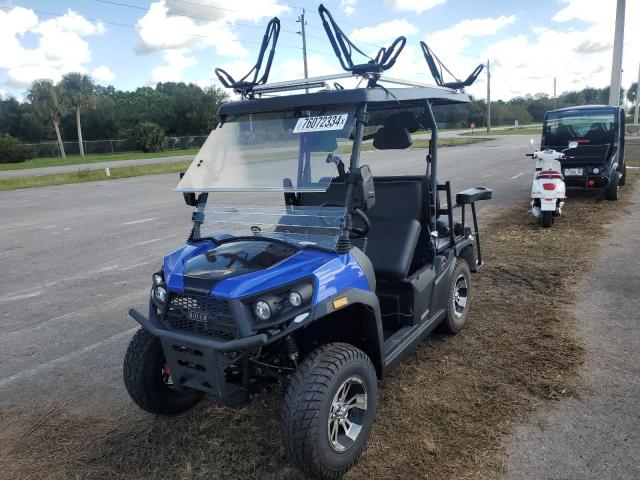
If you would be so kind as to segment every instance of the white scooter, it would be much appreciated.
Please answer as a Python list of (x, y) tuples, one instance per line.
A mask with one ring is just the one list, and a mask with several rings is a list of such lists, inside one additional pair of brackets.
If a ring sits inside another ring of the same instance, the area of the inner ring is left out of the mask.
[[(536, 160), (534, 175), (531, 192), (531, 213), (536, 219), (540, 219), (543, 227), (548, 229), (552, 225), (555, 217), (560, 215), (566, 198), (566, 189), (560, 160), (565, 158), (564, 151), (560, 152), (550, 149), (546, 149), (542, 151), (536, 151), (532, 154), (526, 154)], [(578, 147), (577, 142), (570, 142), (568, 148), (569, 149)], [(533, 139), (530, 143), (533, 145)]]

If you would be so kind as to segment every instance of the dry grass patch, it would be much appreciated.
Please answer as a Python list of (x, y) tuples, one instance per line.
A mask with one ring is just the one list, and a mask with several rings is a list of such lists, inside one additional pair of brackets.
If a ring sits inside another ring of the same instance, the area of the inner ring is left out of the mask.
[[(616, 219), (631, 207), (629, 185), (618, 203), (581, 196), (570, 197), (564, 216), (549, 230), (542, 229), (528, 217), (526, 204), (496, 214), (482, 233), (487, 267), (474, 278), (473, 304), (468, 329), (454, 338), (435, 336), (426, 341), (383, 382), (377, 422), (369, 446), (357, 467), (347, 475), (351, 479), (384, 478), (421, 479), (473, 479), (498, 478), (502, 471), (503, 440), (515, 425), (540, 405), (580, 393), (579, 369), (584, 357), (583, 345), (575, 333), (575, 319), (566, 307), (575, 299), (575, 287), (589, 269), (603, 238), (608, 235), (607, 221)], [(279, 398), (275, 393), (262, 396), (256, 402), (240, 410), (227, 410), (208, 402), (181, 417), (165, 418), (142, 414), (132, 404), (108, 417), (79, 417), (65, 413), (60, 409), (24, 414), (15, 410), (0, 412), (0, 455), (2, 476), (14, 479), (48, 478), (115, 479), (293, 479), (301, 476), (284, 463), (278, 435)], [(629, 164), (640, 165), (640, 144), (629, 145)], [(638, 179), (640, 170), (629, 170), (629, 184)]]

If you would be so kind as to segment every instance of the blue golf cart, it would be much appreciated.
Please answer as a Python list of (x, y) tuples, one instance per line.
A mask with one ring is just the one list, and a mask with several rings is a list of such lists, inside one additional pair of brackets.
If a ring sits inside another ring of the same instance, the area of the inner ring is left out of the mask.
[[(218, 75), (243, 99), (226, 102), (219, 109), (220, 124), (211, 134), (175, 188), (193, 208), (193, 226), (187, 243), (165, 257), (161, 268), (152, 276), (148, 313), (129, 311), (141, 327), (130, 343), (124, 362), (124, 381), (131, 398), (147, 412), (169, 415), (187, 411), (208, 394), (231, 406), (245, 403), (262, 390), (277, 384), (286, 388), (282, 414), (282, 440), (287, 458), (311, 477), (339, 478), (355, 463), (370, 434), (376, 411), (378, 382), (434, 328), (453, 335), (462, 329), (469, 314), (473, 273), (482, 265), (475, 202), (491, 198), (491, 190), (477, 187), (452, 195), (449, 182), (438, 183), (438, 131), (432, 107), (470, 101), (461, 90), (388, 79), (381, 74), (394, 63), (405, 41), (402, 37), (365, 65), (354, 65), (347, 50), (347, 39), (322, 5), (320, 12), (335, 50), (348, 73), (287, 82), (266, 83), (279, 28), (277, 19), (270, 21), (253, 79), (236, 80), (221, 70)], [(398, 156), (411, 146), (417, 134), (428, 138), (422, 174), (377, 175), (366, 163), (368, 150), (377, 151), (375, 162), (391, 172)], [(366, 87), (344, 88), (332, 80), (366, 79)], [(265, 51), (271, 46), (265, 75), (258, 77)]]

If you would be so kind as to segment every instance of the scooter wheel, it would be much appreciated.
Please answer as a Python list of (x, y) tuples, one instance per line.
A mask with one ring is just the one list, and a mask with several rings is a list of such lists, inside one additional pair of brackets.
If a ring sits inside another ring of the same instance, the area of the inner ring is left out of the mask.
[(541, 219), (543, 228), (550, 228), (553, 223), (554, 220), (554, 216), (552, 211), (544, 211), (543, 210)]

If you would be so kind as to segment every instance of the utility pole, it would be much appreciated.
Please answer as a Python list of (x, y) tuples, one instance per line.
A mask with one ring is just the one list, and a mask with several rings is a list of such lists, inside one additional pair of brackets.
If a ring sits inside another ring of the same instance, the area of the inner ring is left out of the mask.
[(490, 83), (491, 79), (490, 70), (490, 62), (488, 58), (487, 63), (487, 94), (486, 117), (486, 128), (488, 134), (491, 130), (491, 106)]
[[(305, 28), (306, 24), (305, 17), (305, 10), (303, 9), (301, 14), (298, 18), (297, 22), (301, 23), (301, 31), (296, 32), (302, 36), (303, 52), (304, 79), (308, 78), (307, 54), (306, 39), (306, 32)], [(308, 89), (305, 89), (306, 93), (308, 93)]]
[(622, 70), (623, 42), (624, 36), (625, 8), (626, 0), (617, 0), (615, 30), (611, 77), (609, 103), (610, 106), (619, 106), (620, 100), (621, 74)]
[(640, 103), (640, 65), (639, 67), (638, 78), (638, 82), (636, 85), (635, 103), (634, 118), (634, 126), (638, 126), (639, 115)]
[(557, 109), (557, 93), (556, 91), (557, 81), (556, 77), (554, 77), (553, 88), (554, 110)]

